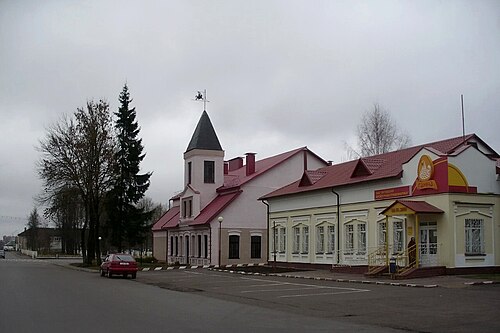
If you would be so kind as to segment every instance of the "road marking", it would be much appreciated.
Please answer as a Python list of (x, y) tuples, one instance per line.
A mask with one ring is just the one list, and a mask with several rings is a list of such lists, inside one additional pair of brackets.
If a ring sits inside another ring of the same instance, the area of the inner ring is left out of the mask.
[(259, 284), (244, 286), (247, 287), (258, 287), (275, 286), (279, 286), (284, 284), (282, 283), (273, 283), (271, 284)]
[[(312, 296), (331, 295), (335, 295), (353, 293), (367, 292), (371, 290), (354, 288), (336, 287), (319, 285), (311, 284), (295, 283), (287, 282), (277, 282), (276, 285), (281, 285), (300, 286), (304, 288), (294, 289), (297, 290), (320, 289), (340, 290), (325, 293), (302, 294), (275, 296), (278, 298), (284, 298), (301, 297)], [(248, 290), (242, 291), (242, 293), (257, 292), (278, 292), (282, 291), (295, 290), (290, 288), (289, 289), (255, 290)], [(245, 280), (257, 281), (261, 281), (263, 282), (268, 280), (263, 279), (244, 277), (239, 278)]]
[(203, 273), (190, 271), (184, 271), (183, 273), (187, 274), (200, 275), (204, 275)]
[(279, 292), (286, 291), (301, 290), (320, 289), (326, 289), (322, 287), (308, 287), (306, 288), (296, 288), (278, 289), (269, 289), (251, 290), (245, 290), (240, 292), (240, 293), (244, 293), (263, 292)]
[(326, 293), (306, 294), (289, 295), (277, 296), (279, 298), (287, 298), (302, 297), (313, 296), (330, 295), (334, 295), (345, 294), (354, 293), (367, 292), (371, 290), (363, 290), (359, 289), (361, 290), (350, 291), (336, 292)]

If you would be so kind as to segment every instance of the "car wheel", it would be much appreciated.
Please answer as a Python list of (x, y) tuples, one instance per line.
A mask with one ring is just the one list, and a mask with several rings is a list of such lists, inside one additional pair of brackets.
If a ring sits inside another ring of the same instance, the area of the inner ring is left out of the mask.
[(123, 275), (123, 279), (124, 277), (126, 279), (127, 277), (127, 273), (124, 273)]
[(100, 269), (100, 276), (103, 277), (105, 276), (105, 274), (104, 270)]
[(136, 279), (136, 273), (132, 273), (131, 276), (132, 279)]

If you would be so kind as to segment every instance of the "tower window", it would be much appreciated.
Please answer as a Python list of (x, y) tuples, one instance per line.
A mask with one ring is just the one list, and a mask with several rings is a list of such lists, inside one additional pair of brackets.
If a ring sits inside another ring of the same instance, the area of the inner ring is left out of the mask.
[(213, 161), (204, 161), (204, 183), (215, 183), (215, 162)]

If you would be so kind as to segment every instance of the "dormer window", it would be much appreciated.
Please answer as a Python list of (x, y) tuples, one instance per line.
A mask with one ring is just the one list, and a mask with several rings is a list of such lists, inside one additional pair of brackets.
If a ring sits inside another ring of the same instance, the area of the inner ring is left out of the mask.
[(187, 198), (182, 200), (182, 217), (185, 218), (189, 218), (193, 216), (192, 201), (193, 201), (192, 198)]
[(204, 183), (215, 183), (215, 162), (213, 161), (204, 161)]

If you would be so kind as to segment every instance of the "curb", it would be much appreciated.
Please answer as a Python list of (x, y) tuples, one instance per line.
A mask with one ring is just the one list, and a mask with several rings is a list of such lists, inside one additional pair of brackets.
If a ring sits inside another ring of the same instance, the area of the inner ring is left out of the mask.
[(487, 285), (496, 284), (500, 284), (500, 281), (481, 281), (477, 282), (478, 281), (474, 282), (466, 282), (463, 284), (470, 285)]
[(160, 266), (152, 268), (151, 267), (140, 269), (138, 270), (143, 272), (150, 271), (173, 270), (180, 269), (178, 270), (189, 269), (217, 269), (228, 268), (237, 267), (235, 268), (242, 267), (247, 267), (264, 266), (267, 264), (263, 263), (251, 264), (253, 263), (249, 264), (242, 264), (224, 265), (218, 266), (220, 265), (199, 265), (191, 266), (187, 265), (181, 266), (172, 266), (166, 267)]
[(308, 276), (300, 276), (288, 274), (268, 273), (256, 273), (248, 272), (233, 270), (210, 268), (207, 269), (210, 270), (220, 272), (224, 272), (233, 274), (237, 274), (259, 276), (283, 277), (287, 278), (291, 278), (304, 279), (325, 281), (336, 282), (357, 283), (364, 284), (371, 284), (393, 286), (405, 287), (428, 288), (435, 288), (439, 286), (436, 284), (425, 284), (403, 283), (396, 282), (376, 281), (363, 280), (343, 279), (328, 278)]

